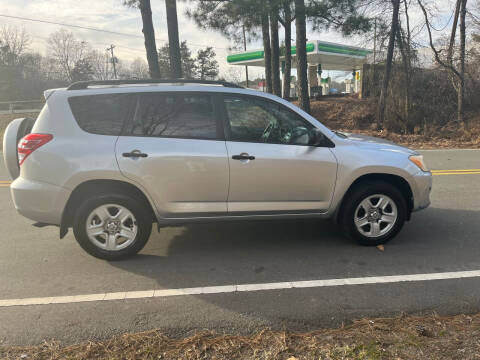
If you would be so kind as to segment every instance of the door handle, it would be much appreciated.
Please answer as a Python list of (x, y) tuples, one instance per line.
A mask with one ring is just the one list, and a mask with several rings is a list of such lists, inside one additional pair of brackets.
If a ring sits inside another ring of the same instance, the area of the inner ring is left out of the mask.
[(237, 155), (233, 155), (232, 158), (234, 160), (255, 160), (255, 156), (252, 156), (245, 153), (244, 153)]
[(145, 153), (143, 153), (139, 150), (134, 150), (130, 152), (126, 152), (122, 154), (123, 157), (132, 158), (139, 158), (137, 157), (145, 158), (149, 155)]

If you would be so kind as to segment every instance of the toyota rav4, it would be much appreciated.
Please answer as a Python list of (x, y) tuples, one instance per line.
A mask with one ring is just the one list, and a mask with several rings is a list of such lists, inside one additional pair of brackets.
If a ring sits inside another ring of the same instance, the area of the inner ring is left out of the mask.
[(10, 123), (4, 135), (3, 153), (8, 172), (14, 180), (10, 187), (13, 201), (19, 213), (43, 225), (59, 225), (61, 239), (71, 227), (77, 241), (89, 254), (103, 259), (116, 260), (132, 256), (143, 248), (150, 236), (153, 222), (160, 227), (204, 221), (250, 220), (300, 218), (333, 218), (348, 236), (367, 246), (382, 244), (395, 236), (413, 212), (428, 206), (432, 180), (421, 155), (414, 151), (380, 139), (331, 131), (314, 118), (291, 103), (276, 96), (246, 89), (225, 82), (172, 80), (153, 81), (94, 81), (75, 83), (65, 88), (45, 91), (46, 102), (37, 119), (17, 119)]

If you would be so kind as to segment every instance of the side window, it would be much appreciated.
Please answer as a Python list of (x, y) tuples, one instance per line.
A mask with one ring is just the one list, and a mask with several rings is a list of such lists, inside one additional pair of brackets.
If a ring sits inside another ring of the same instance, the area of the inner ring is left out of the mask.
[(190, 94), (148, 93), (143, 93), (138, 95), (138, 99), (133, 114), (133, 118), (127, 129), (126, 134), (131, 135), (158, 137), (172, 137), (206, 139), (216, 139), (220, 137), (219, 134), (216, 117), (211, 97), (209, 95), (197, 94)]
[(231, 132), (231, 141), (254, 142), (261, 142), (279, 144), (302, 145), (309, 145), (310, 133), (314, 126), (298, 115), (283, 106), (283, 105), (253, 97), (239, 96), (225, 96), (224, 101)]
[(68, 101), (75, 119), (80, 127), (85, 131), (96, 134), (107, 135), (120, 135), (124, 121), (130, 109), (133, 97), (131, 94), (103, 94), (101, 95), (90, 95), (70, 97)]

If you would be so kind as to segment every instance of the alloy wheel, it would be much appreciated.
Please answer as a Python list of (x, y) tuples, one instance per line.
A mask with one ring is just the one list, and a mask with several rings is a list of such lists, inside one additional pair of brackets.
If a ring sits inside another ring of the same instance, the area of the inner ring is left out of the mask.
[(377, 238), (383, 236), (392, 230), (398, 218), (398, 210), (394, 201), (389, 197), (383, 194), (377, 194), (369, 196), (359, 203), (354, 214), (354, 222), (357, 229), (363, 236), (370, 238)]
[(105, 204), (94, 209), (87, 218), (86, 227), (86, 233), (90, 241), (99, 248), (110, 251), (118, 251), (124, 249), (133, 243), (137, 235), (138, 229), (137, 222), (133, 214), (126, 207), (116, 204)]

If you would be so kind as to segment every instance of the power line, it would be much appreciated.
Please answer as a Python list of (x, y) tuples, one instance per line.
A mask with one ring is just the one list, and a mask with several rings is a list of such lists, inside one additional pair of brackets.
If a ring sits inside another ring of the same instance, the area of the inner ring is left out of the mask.
[[(84, 26), (73, 24), (64, 23), (38, 19), (17, 16), (2, 14), (0, 14), (0, 17), (10, 18), (20, 20), (35, 22), (67, 27), (76, 28), (86, 30), (101, 32), (107, 33), (120, 36), (125, 36), (143, 39), (143, 36), (139, 35), (108, 30), (96, 28), (94, 27)], [(202, 47), (211, 47), (216, 49), (229, 50), (226, 48), (218, 47), (209, 45), (199, 44), (190, 43), (189, 45), (193, 46)], [(164, 39), (156, 38), (157, 41), (169, 41)]]
[[(145, 53), (145, 49), (139, 48), (134, 48), (121, 45), (114, 45), (119, 48), (125, 49), (125, 51), (130, 52), (140, 53), (144, 54)], [(88, 43), (101, 46), (110, 46), (110, 44), (102, 42), (100, 42), (88, 40)], [(41, 36), (37, 35), (29, 35), (30, 37), (38, 39), (41, 39), (45, 41), (48, 41), (48, 38), (46, 37)]]
[[(142, 36), (133, 34), (119, 32), (102, 29), (97, 28), (71, 24), (56, 22), (45, 20), (36, 19), (24, 17), (15, 16), (3, 14), (0, 14), (0, 17), (12, 18), (15, 19), (28, 21), (35, 22), (50, 24), (55, 25), (69, 27), (102, 32), (118, 35), (134, 37), (139, 38), (143, 38)], [(165, 40), (162, 40), (158, 39), (158, 40), (163, 41)]]

